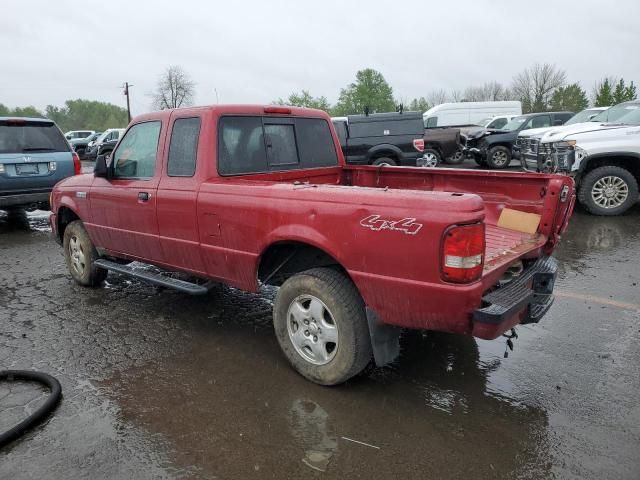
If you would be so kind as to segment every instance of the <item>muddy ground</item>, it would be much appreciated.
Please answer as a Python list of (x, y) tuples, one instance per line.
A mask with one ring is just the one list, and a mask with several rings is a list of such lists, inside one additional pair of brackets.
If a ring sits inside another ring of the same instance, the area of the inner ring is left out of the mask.
[[(271, 325), (272, 290), (253, 295), (222, 286), (200, 298), (150, 286), (111, 273), (102, 289), (85, 289), (74, 284), (65, 270), (60, 248), (50, 239), (45, 211), (9, 217), (0, 211), (0, 368), (40, 369), (56, 376), (62, 383), (65, 398), (48, 422), (0, 452), (0, 478), (137, 478), (325, 478), (622, 479), (638, 480), (640, 471), (640, 205), (629, 213), (617, 218), (593, 217), (577, 211), (557, 256), (562, 264), (555, 305), (540, 325), (520, 326), (514, 352), (505, 360), (503, 340), (489, 342), (438, 334), (407, 334), (402, 339), (402, 356), (394, 365), (373, 371), (340, 387), (326, 388), (309, 383), (293, 371), (280, 353)], [(0, 431), (41, 403), (44, 393), (30, 384), (0, 384)]]

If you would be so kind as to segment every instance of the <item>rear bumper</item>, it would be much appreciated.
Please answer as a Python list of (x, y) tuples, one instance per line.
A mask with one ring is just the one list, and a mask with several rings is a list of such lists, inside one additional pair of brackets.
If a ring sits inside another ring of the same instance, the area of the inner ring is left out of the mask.
[(50, 191), (46, 191), (46, 192), (9, 195), (0, 195), (0, 208), (16, 206), (24, 206), (34, 204), (44, 203), (48, 203)]
[(501, 333), (518, 324), (537, 323), (546, 313), (553, 303), (554, 298), (552, 294), (559, 264), (553, 257), (541, 257), (519, 277), (504, 287), (494, 290), (483, 297), (482, 302), (484, 306), (473, 313), (473, 335), (482, 338), (494, 338)]

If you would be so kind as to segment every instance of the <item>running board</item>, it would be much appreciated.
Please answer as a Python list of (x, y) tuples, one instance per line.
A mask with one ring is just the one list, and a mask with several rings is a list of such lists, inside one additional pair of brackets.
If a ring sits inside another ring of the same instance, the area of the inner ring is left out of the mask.
[(173, 289), (193, 295), (202, 295), (208, 293), (209, 289), (206, 285), (200, 285), (190, 282), (161, 275), (157, 273), (137, 269), (101, 258), (95, 261), (94, 265), (101, 268), (134, 277), (153, 284)]

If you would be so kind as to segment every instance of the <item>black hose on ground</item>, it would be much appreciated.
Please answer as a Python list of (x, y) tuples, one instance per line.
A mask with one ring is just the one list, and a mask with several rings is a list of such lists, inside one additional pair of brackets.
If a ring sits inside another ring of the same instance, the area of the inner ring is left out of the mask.
[(10, 429), (0, 434), (0, 448), (10, 443), (23, 435), (28, 430), (43, 421), (55, 408), (61, 399), (62, 393), (61, 386), (58, 380), (50, 375), (41, 372), (24, 370), (4, 370), (0, 372), (0, 381), (11, 381), (20, 380), (37, 382), (46, 386), (50, 389), (50, 393), (43, 405), (27, 418)]

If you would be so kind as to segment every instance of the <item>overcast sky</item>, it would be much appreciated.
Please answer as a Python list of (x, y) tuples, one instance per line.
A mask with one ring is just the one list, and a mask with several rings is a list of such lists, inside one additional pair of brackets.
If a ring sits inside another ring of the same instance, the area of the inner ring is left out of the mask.
[(380, 70), (391, 85), (396, 97), (406, 99), (423, 96), (436, 89), (458, 89), (496, 79), (508, 85), (514, 75), (535, 62), (549, 62), (565, 69), (569, 82), (579, 81), (589, 93), (596, 79), (610, 75), (640, 82), (640, 0), (600, 1), (548, 1), (544, 0), (496, 1), (350, 1), (346, 0), (250, 1), (235, 0), (222, 2), (201, 0), (159, 1), (20, 1), (5, 2), (0, 20), (0, 102), (10, 107), (32, 105), (43, 109), (47, 104), (62, 105), (66, 99), (86, 98), (126, 105), (120, 86), (125, 80), (136, 86), (131, 88), (133, 114), (150, 110), (150, 95), (162, 71), (169, 65), (181, 65), (197, 84), (196, 104), (216, 103), (216, 89), (220, 103), (264, 103), (302, 89), (335, 102), (341, 88), (353, 81), (356, 71), (368, 67)]

